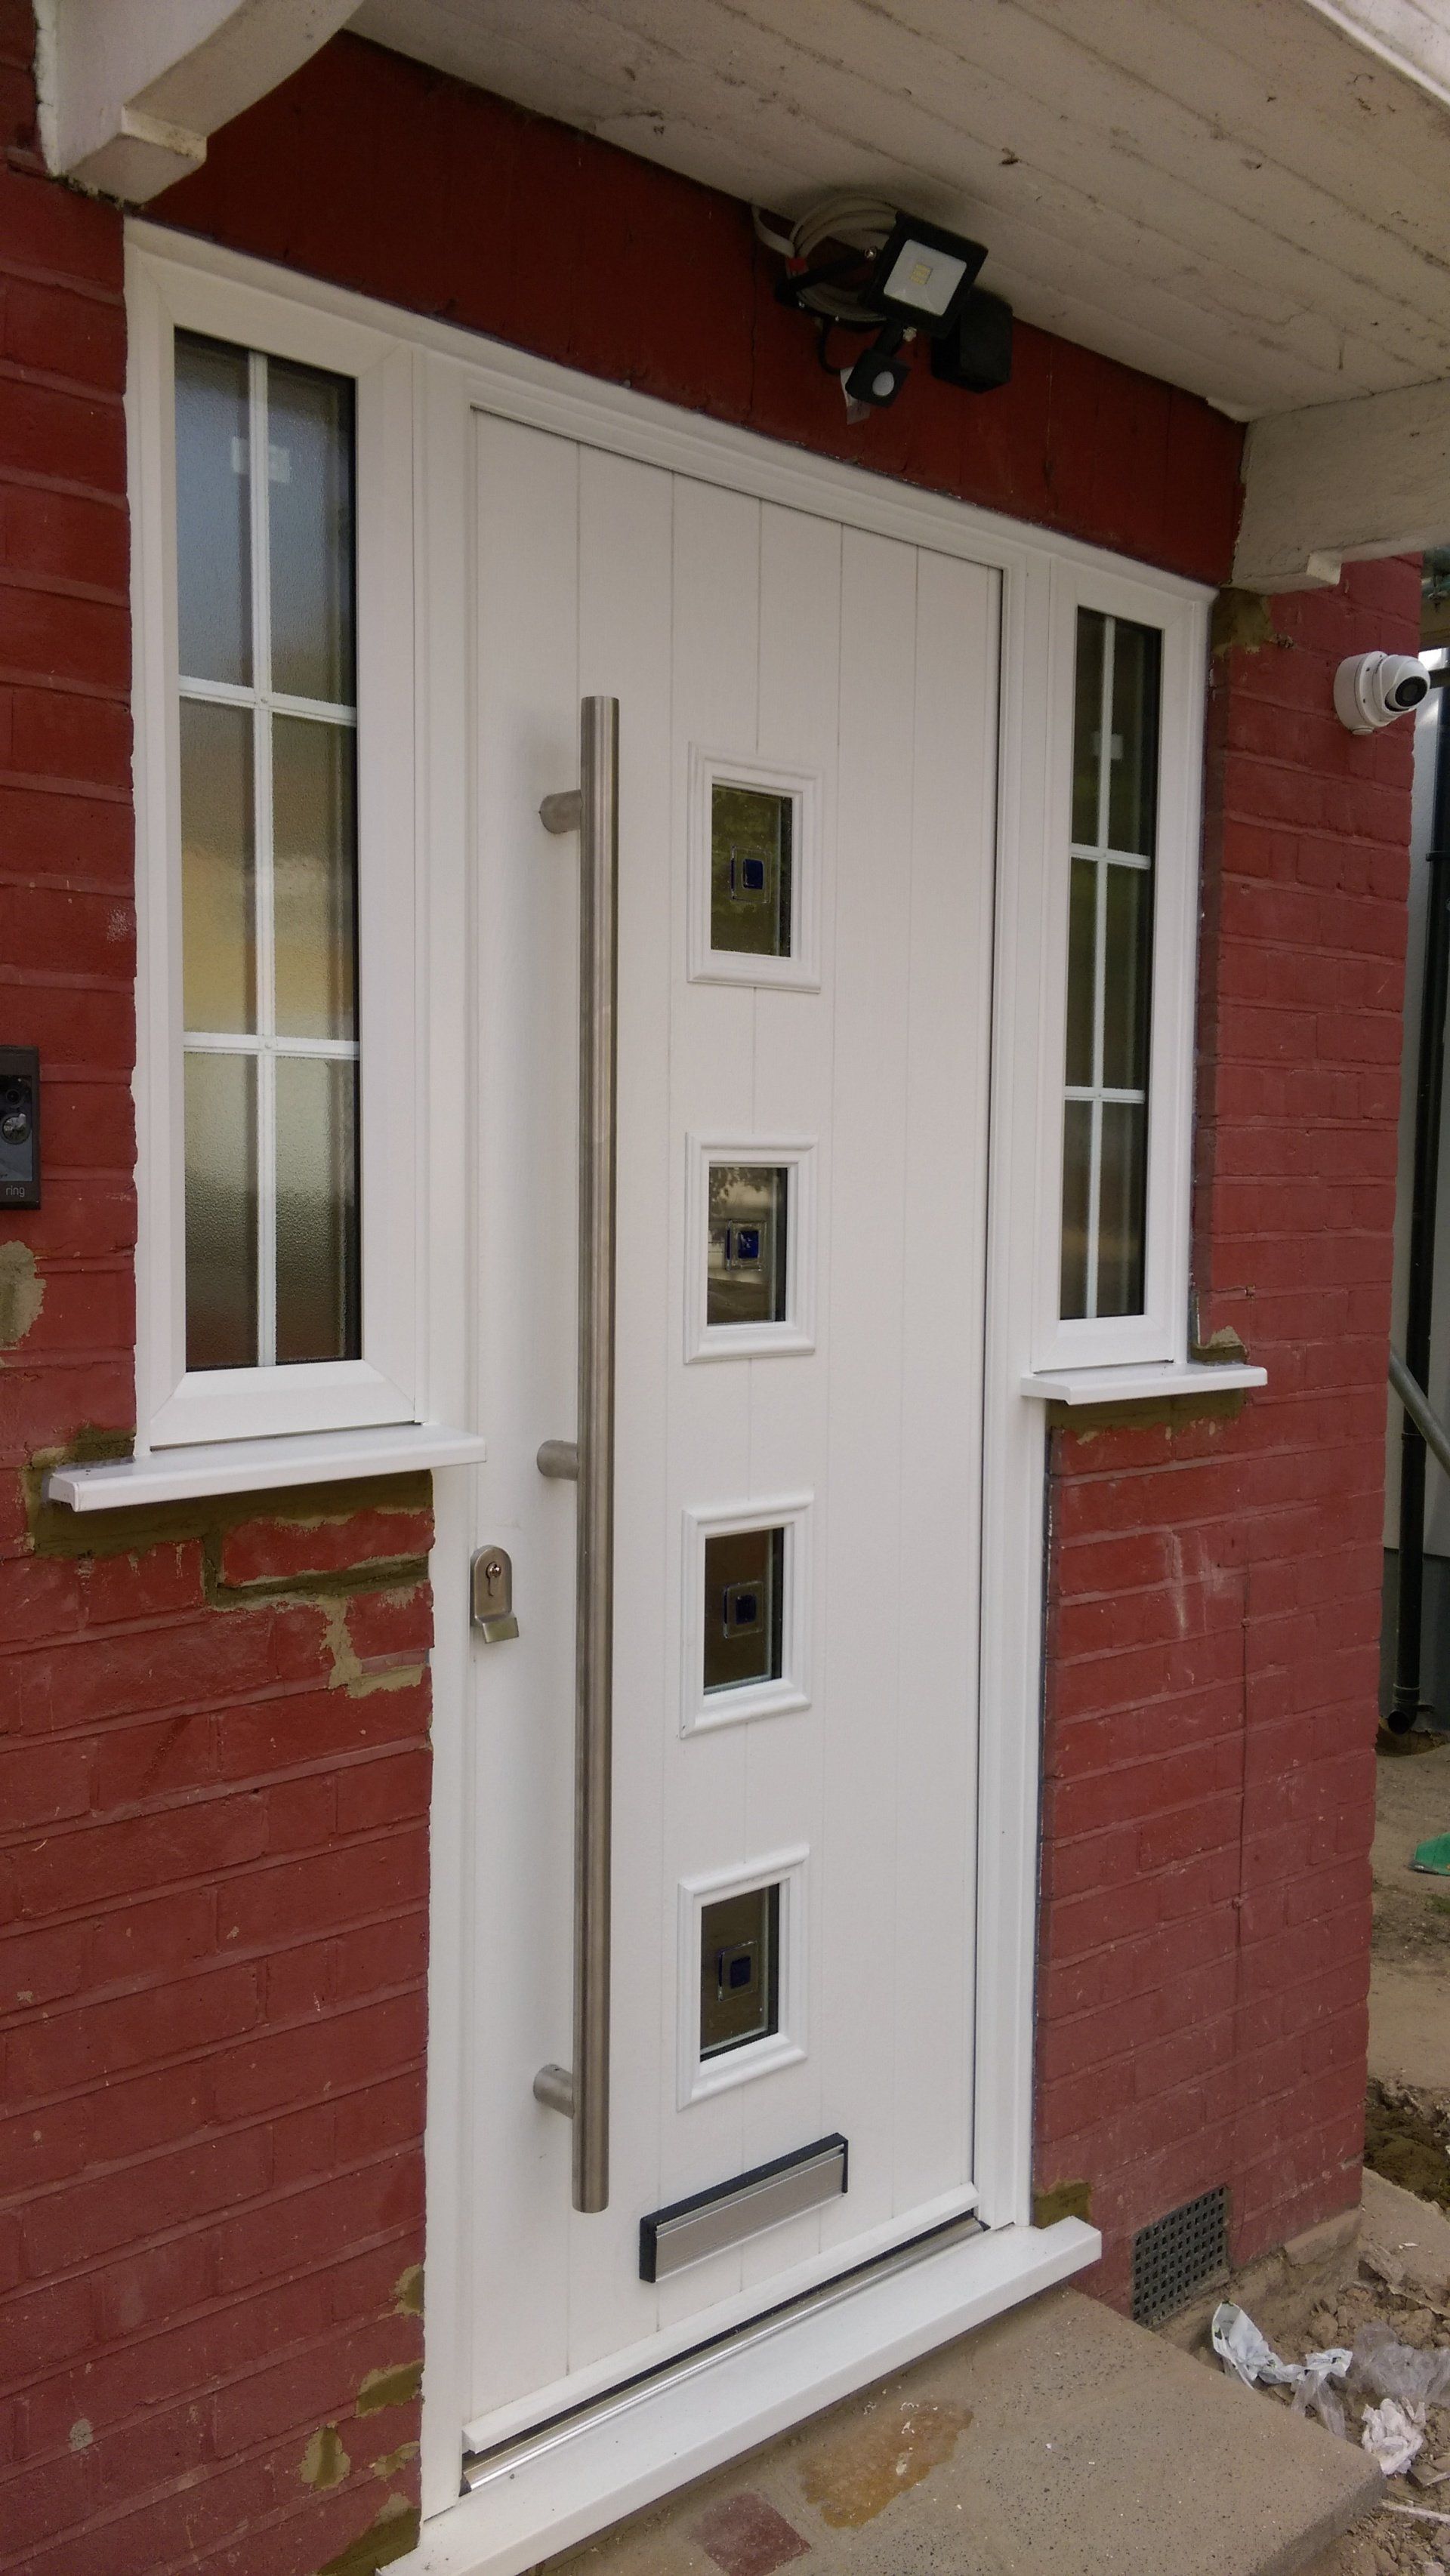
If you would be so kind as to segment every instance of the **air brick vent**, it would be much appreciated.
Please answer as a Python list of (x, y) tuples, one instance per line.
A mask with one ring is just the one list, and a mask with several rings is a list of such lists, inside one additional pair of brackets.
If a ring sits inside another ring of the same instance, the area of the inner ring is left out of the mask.
[(1139, 2231), (1133, 2239), (1132, 2312), (1135, 2321), (1150, 2328), (1170, 2316), (1195, 2294), (1227, 2270), (1228, 2192), (1221, 2186), (1202, 2194)]

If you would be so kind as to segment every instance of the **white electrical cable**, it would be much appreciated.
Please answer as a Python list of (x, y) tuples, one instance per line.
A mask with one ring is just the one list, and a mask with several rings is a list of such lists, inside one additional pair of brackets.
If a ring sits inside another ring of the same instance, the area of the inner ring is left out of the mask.
[[(752, 208), (755, 231), (760, 241), (784, 258), (812, 263), (816, 253), (829, 243), (839, 243), (843, 249), (868, 255), (880, 252), (897, 221), (897, 209), (888, 203), (856, 192), (836, 192), (809, 210), (784, 233), (762, 208)], [(869, 309), (845, 283), (824, 282), (804, 289), (799, 299), (802, 307), (822, 317), (860, 328), (879, 328), (881, 315)]]

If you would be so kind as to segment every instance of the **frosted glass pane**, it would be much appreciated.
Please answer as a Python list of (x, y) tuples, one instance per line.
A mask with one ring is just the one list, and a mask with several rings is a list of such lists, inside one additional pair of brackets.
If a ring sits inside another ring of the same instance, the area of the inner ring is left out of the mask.
[(1151, 856), (1155, 849), (1161, 642), (1158, 630), (1121, 620), (1115, 621), (1112, 718), (1113, 750), (1109, 794), (1109, 844), (1114, 849)]
[(358, 1249), (355, 1120), (356, 1068), (352, 1063), (281, 1056), (276, 1063), (277, 1273), (276, 1277), (277, 1361), (282, 1364), (350, 1358), (358, 1356)]
[(1106, 621), (1101, 613), (1079, 609), (1077, 618), (1072, 839), (1079, 844), (1097, 845), (1099, 837), (1098, 807), (1101, 748), (1101, 705), (1104, 644)]
[(1108, 1088), (1146, 1088), (1151, 977), (1152, 879), (1149, 871), (1108, 864), (1106, 872), (1103, 1081)]
[(1093, 1053), (1096, 939), (1097, 865), (1089, 861), (1073, 861), (1071, 867), (1067, 1017), (1066, 1082), (1073, 1087), (1087, 1087), (1093, 1082)]
[(276, 1028), (282, 1036), (352, 1037), (356, 1030), (354, 740), (351, 729), (304, 719), (276, 717), (272, 727), (274, 847), (275, 995)]
[(269, 366), (268, 436), (273, 686), (278, 692), (351, 705), (355, 697), (353, 625), (353, 396), (350, 382), (273, 360)]
[(185, 1027), (190, 1030), (234, 1033), (254, 1031), (256, 983), (252, 717), (248, 709), (183, 700), (179, 709), (183, 894), (183, 979)]
[(1087, 1266), (1091, 1165), (1092, 1108), (1090, 1103), (1068, 1102), (1064, 1114), (1064, 1158), (1060, 1312), (1064, 1319), (1082, 1318), (1087, 1314)]
[(182, 675), (245, 685), (252, 683), (249, 505), (248, 362), (245, 351), (179, 333), (175, 345), (175, 384), (179, 659)]
[(185, 1058), (185, 1287), (187, 1364), (190, 1370), (252, 1366), (257, 1360), (257, 1244), (256, 1065), (250, 1056), (192, 1053)]
[(1102, 1164), (1100, 1181), (1097, 1313), (1101, 1316), (1137, 1315), (1143, 1308), (1146, 1109), (1142, 1106), (1107, 1103), (1102, 1110)]

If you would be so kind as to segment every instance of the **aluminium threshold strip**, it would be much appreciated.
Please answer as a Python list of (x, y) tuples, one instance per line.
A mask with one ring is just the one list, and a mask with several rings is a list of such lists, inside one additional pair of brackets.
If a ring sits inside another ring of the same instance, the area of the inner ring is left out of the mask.
[(869, 2283), (910, 2268), (948, 2247), (987, 2232), (981, 2221), (970, 2215), (946, 2223), (821, 2284), (802, 2292), (746, 2323), (709, 2338), (651, 2369), (636, 2374), (602, 2395), (545, 2420), (524, 2434), (511, 2436), (497, 2446), (464, 2455), (462, 2493), (474, 2493), (491, 2479), (512, 2474), (524, 2462), (540, 2456), (580, 2433), (716, 2366), (722, 2358), (771, 2339), (809, 2311), (819, 2311), (857, 2294)]

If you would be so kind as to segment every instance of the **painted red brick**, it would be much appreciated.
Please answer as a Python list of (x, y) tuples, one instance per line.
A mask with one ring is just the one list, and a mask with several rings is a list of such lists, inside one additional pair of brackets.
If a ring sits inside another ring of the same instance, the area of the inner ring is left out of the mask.
[(969, 402), (916, 369), (909, 399), (851, 430), (834, 380), (819, 369), (800, 321), (774, 301), (775, 263), (756, 248), (747, 209), (710, 191), (359, 40), (343, 36), (213, 141), (204, 168), (158, 199), (150, 212), (178, 226), (641, 389), (677, 404), (1108, 545), (1212, 582), (1226, 578), (1237, 516), (1240, 431), (1201, 401), (1022, 325), (1012, 386)]
[[(1196, 1272), (1206, 1332), (1231, 1324), (1270, 1370), (1270, 1387), (1232, 1424), (1055, 1437), (1039, 2135), (1041, 2180), (1088, 2178), (1108, 2239), (1101, 2286), (1123, 2297), (1133, 2230), (1194, 2193), (1227, 2181), (1240, 2259), (1353, 2201), (1361, 2149), (1387, 1337), (1411, 745), (1393, 734), (1361, 748), (1327, 716), (1334, 662), (1361, 644), (1414, 650), (1419, 621), (1416, 565), (1356, 566), (1338, 592), (1272, 603), (1279, 642), (1215, 665), (1200, 1024)], [(1088, 2074), (1119, 2013), (1132, 2030), (1148, 2002), (1164, 2007), (1163, 2038), (1131, 2049), (1134, 2098)], [(1204, 1933), (1216, 1953), (1207, 1986), (1166, 1982), (1161, 1945), (1185, 1924)], [(1225, 1768), (1224, 1787), (1177, 1800), (1191, 1707)], [(1214, 1631), (1228, 1650), (1208, 1692), (1185, 1698), (1185, 1666)], [(1093, 1788), (1126, 1778), (1128, 1794), (1099, 1808)], [(1141, 1709), (1161, 1749), (1151, 1758), (1132, 1728)]]

